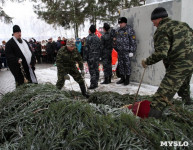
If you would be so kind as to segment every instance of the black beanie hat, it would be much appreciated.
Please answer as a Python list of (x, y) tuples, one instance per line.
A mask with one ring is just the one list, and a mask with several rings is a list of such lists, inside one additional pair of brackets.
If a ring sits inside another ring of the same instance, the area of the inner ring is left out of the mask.
[(110, 28), (109, 24), (105, 23), (104, 24), (103, 28), (104, 28), (107, 32)]
[(151, 15), (151, 20), (155, 20), (155, 19), (168, 17), (168, 14), (166, 10), (164, 10), (166, 9), (162, 7), (158, 7), (154, 9)]
[(91, 33), (95, 33), (96, 32), (96, 28), (95, 25), (91, 25), (89, 29)]
[(13, 28), (13, 33), (17, 32), (21, 32), (21, 30), (19, 26), (18, 25), (14, 25)]
[(127, 18), (123, 17), (122, 17), (118, 19), (118, 23), (127, 23)]

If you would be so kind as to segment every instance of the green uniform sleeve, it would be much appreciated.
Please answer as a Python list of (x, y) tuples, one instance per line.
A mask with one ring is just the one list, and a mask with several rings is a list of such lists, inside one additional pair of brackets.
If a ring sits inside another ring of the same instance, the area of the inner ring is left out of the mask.
[(75, 56), (76, 56), (75, 60), (79, 65), (80, 70), (83, 70), (83, 61), (81, 56), (77, 49), (75, 49)]
[(63, 52), (64, 48), (62, 48), (58, 51), (56, 59), (56, 63), (57, 67), (62, 68), (63, 66), (64, 61), (63, 56)]
[(169, 38), (166, 33), (162, 32), (157, 33), (159, 32), (155, 33), (154, 40), (154, 44), (155, 52), (150, 56), (146, 59), (146, 63), (147, 65), (151, 65), (156, 63), (159, 62), (159, 61), (167, 58), (167, 55), (170, 48), (170, 43), (171, 45)]

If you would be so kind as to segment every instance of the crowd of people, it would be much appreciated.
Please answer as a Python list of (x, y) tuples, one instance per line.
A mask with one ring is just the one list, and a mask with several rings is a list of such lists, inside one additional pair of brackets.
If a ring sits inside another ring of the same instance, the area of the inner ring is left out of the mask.
[[(16, 86), (23, 84), (26, 78), (29, 83), (38, 83), (34, 71), (36, 61), (41, 64), (41, 58), (46, 60), (47, 63), (52, 63), (56, 62), (58, 73), (58, 79), (56, 86), (59, 90), (63, 87), (65, 80), (69, 79), (69, 73), (79, 85), (82, 93), (85, 97), (89, 97), (85, 87), (84, 78), (85, 70), (84, 72), (83, 62), (87, 62), (90, 75), (90, 86), (88, 89), (92, 90), (98, 87), (99, 75), (99, 61), (102, 62), (104, 70), (104, 81), (100, 84), (110, 84), (112, 75), (112, 56), (111, 54), (114, 47), (118, 54), (118, 68), (121, 79), (116, 83), (126, 85), (130, 84), (131, 66), (131, 60), (137, 48), (135, 32), (131, 26), (127, 24), (127, 18), (123, 17), (118, 19), (119, 28), (110, 30), (110, 24), (104, 23), (103, 29), (104, 33), (100, 38), (95, 34), (96, 30), (96, 25), (91, 25), (89, 29), (89, 34), (86, 38), (68, 39), (58, 37), (58, 39), (55, 43), (50, 37), (47, 41), (38, 42), (34, 39), (32, 39), (28, 42), (21, 38), (21, 28), (17, 25), (13, 26), (13, 37), (6, 43), (4, 51), (10, 71), (11, 71), (15, 78)], [(192, 104), (190, 96), (190, 81), (193, 71), (193, 31), (188, 24), (178, 21), (171, 20), (168, 16), (166, 9), (158, 6), (151, 14), (151, 19), (154, 25), (157, 29), (154, 35), (154, 45), (155, 51), (151, 56), (144, 60), (142, 60), (142, 65), (145, 69), (149, 65), (151, 65), (163, 60), (166, 69), (166, 73), (157, 91), (153, 96), (153, 100), (150, 105), (151, 107), (149, 114), (150, 117), (160, 118), (163, 111), (176, 92), (181, 96), (186, 105)], [(80, 70), (79, 72), (76, 66), (78, 62)]]
[[(57, 41), (53, 41), (52, 37), (47, 40), (45, 40), (39, 41), (33, 38), (29, 39), (29, 41), (28, 42), (31, 49), (34, 54), (36, 59), (36, 63), (40, 64), (43, 63), (47, 63), (54, 64), (56, 60), (56, 58), (58, 51), (61, 47), (66, 46), (66, 42), (67, 40), (64, 36), (61, 40), (61, 37), (58, 37)], [(0, 69), (6, 68), (7, 69), (8, 69), (6, 56), (5, 55), (5, 49), (6, 41), (2, 41), (2, 45), (0, 45)], [(83, 38), (77, 38), (76, 41), (76, 46), (78, 50), (78, 51), (81, 55), (83, 58), (83, 51), (85, 43), (85, 37)]]
[(3, 67), (4, 68), (8, 69), (7, 62), (5, 54), (5, 46), (6, 42), (4, 41), (2, 41), (2, 45), (0, 45), (0, 71)]

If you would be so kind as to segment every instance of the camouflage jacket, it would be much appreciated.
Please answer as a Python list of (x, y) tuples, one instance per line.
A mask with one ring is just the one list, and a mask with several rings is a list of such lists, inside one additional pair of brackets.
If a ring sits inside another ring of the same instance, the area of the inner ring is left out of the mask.
[(113, 47), (113, 40), (109, 32), (105, 32), (105, 33), (101, 38), (101, 54), (102, 58), (106, 58), (107, 56), (111, 56)]
[(159, 25), (154, 35), (154, 45), (155, 51), (151, 56), (146, 59), (146, 64), (149, 65), (154, 64), (160, 61), (162, 59), (166, 68), (180, 68), (188, 66), (189, 67), (193, 67), (193, 31), (188, 25), (188, 24), (178, 21), (171, 20), (170, 18), (165, 18), (161, 21), (160, 21)]
[(56, 61), (57, 68), (58, 66), (61, 69), (67, 70), (71, 69), (75, 69), (73, 68), (76, 67), (76, 63), (80, 64), (79, 65), (80, 70), (84, 69), (83, 68), (83, 61), (80, 54), (76, 48), (71, 52), (72, 51), (68, 51), (66, 46), (64, 47), (63, 47), (60, 49), (59, 50), (57, 54)]
[(84, 59), (85, 61), (89, 61), (89, 60), (94, 58), (95, 59), (99, 59), (101, 50), (101, 42), (99, 38), (94, 34), (89, 34), (89, 36), (87, 36), (86, 41), (84, 53)]
[(126, 26), (122, 28), (118, 28), (116, 31), (116, 45), (118, 52), (127, 52), (131, 53), (129, 52), (133, 53), (135, 52), (137, 47), (135, 33), (132, 27), (128, 25), (126, 25)]

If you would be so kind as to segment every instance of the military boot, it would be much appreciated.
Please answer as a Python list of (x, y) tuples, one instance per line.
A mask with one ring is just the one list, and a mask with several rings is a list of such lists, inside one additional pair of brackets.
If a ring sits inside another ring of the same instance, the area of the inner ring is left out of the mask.
[(150, 107), (150, 109), (148, 117), (153, 117), (157, 119), (161, 118), (162, 116), (162, 112), (156, 109)]
[(185, 98), (182, 98), (182, 101), (185, 102), (185, 105), (192, 105), (193, 103), (192, 99), (189, 97)]
[(97, 84), (93, 84), (91, 83), (90, 87), (87, 89), (94, 89), (98, 87), (98, 85)]
[(111, 79), (112, 75), (110, 76), (109, 77), (109, 83), (111, 83)]
[(124, 85), (128, 85), (130, 82), (130, 75), (126, 75), (126, 78), (124, 82)]
[(89, 98), (89, 95), (87, 94), (85, 85), (83, 84), (84, 85), (79, 85), (83, 96), (87, 98)]
[(105, 77), (105, 80), (100, 84), (109, 84), (109, 78), (107, 77)]
[(121, 84), (124, 83), (125, 79), (124, 75), (123, 77), (122, 75), (121, 78), (117, 83), (117, 84)]

